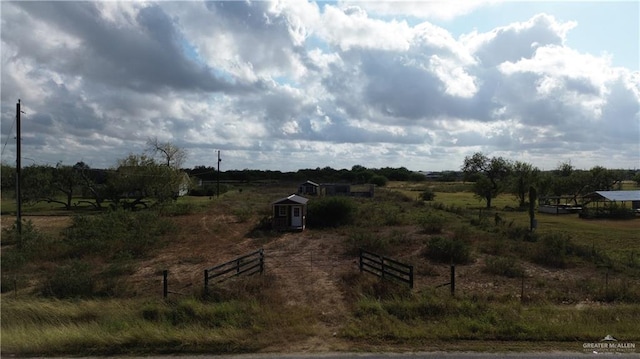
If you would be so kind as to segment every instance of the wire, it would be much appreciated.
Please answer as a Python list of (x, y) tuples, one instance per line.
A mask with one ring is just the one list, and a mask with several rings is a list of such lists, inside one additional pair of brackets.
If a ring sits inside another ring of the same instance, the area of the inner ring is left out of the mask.
[(4, 152), (11, 134), (12, 134), (12, 132), (16, 122), (16, 118), (14, 118), (14, 120), (11, 126), (11, 128), (8, 135), (7, 134), (7, 139), (6, 139), (2, 149), (0, 153), (0, 157), (4, 155)]

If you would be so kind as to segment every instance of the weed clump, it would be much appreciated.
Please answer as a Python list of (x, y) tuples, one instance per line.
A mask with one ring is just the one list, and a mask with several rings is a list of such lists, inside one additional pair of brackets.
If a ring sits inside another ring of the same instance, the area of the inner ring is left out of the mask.
[(428, 258), (435, 261), (446, 263), (467, 264), (471, 262), (471, 248), (468, 242), (459, 238), (450, 238), (441, 236), (437, 236), (430, 239), (425, 250), (423, 251), (423, 255)]
[(441, 233), (444, 227), (444, 221), (445, 223), (444, 217), (438, 214), (433, 211), (428, 211), (419, 221), (420, 226), (423, 232), (427, 234), (434, 234)]
[(516, 261), (514, 257), (496, 256), (487, 258), (483, 271), (487, 273), (503, 276), (510, 278), (520, 278), (524, 276), (524, 269), (520, 263)]
[(91, 274), (91, 266), (87, 263), (79, 260), (75, 260), (67, 265), (62, 266), (55, 269), (45, 282), (42, 291), (43, 295), (61, 299), (68, 298), (84, 298), (91, 297), (94, 293), (95, 282)]

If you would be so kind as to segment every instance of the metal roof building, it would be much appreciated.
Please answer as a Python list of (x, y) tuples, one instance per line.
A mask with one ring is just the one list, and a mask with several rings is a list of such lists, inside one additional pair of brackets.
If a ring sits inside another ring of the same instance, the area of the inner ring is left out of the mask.
[(634, 202), (636, 201), (640, 201), (640, 190), (628, 190), (626, 191), (599, 191), (593, 192), (584, 196), (584, 197), (593, 201), (605, 201), (603, 200), (623, 202), (630, 201)]

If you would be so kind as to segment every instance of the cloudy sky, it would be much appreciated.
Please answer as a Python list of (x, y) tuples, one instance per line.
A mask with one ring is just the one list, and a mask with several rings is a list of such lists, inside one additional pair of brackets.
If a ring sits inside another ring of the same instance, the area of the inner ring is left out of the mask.
[(315, 2), (298, 1), (223, 1), (95, 2), (27, 1), (1, 1), (1, 118), (2, 162), (15, 164), (15, 115), (17, 99), (22, 100), (22, 141), (23, 165), (85, 162), (96, 169), (110, 167), (130, 153), (142, 153), (149, 137), (171, 142), (188, 150), (187, 166), (216, 166), (216, 150), (222, 153), (221, 169), (265, 169), (285, 171), (318, 167), (349, 168), (357, 164), (370, 168), (397, 167), (426, 171), (459, 169), (465, 156), (478, 152), (529, 162), (546, 170), (568, 160), (576, 167), (640, 168), (640, 1), (600, 2), (429, 1)]

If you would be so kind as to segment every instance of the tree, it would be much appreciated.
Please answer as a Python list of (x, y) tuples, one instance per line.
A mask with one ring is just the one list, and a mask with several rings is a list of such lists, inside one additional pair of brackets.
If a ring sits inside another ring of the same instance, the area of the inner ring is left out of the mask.
[(610, 170), (605, 168), (601, 166), (595, 166), (589, 170), (590, 178), (590, 182), (589, 187), (586, 191), (590, 192), (604, 190), (613, 190), (617, 183), (621, 183), (623, 178), (622, 174), (618, 171)]
[(510, 190), (518, 199), (520, 208), (524, 208), (526, 204), (527, 195), (531, 186), (536, 184), (539, 172), (539, 169), (531, 164), (519, 161), (515, 161), (512, 166)]
[(6, 191), (11, 190), (11, 191), (15, 190), (16, 182), (16, 167), (3, 163), (2, 162), (0, 171), (1, 181), (1, 189), (4, 196)]
[(379, 187), (383, 187), (387, 185), (388, 181), (388, 180), (385, 176), (379, 175), (376, 175), (372, 176), (369, 182)]
[(181, 168), (183, 164), (186, 159), (188, 154), (186, 150), (175, 145), (170, 142), (160, 142), (156, 137), (147, 139), (147, 151), (154, 156), (158, 156), (162, 158), (162, 162), (167, 166), (177, 169)]
[(103, 170), (91, 169), (90, 166), (81, 161), (77, 163), (72, 168), (79, 177), (83, 190), (83, 197), (92, 196), (95, 202), (92, 202), (83, 200), (78, 202), (88, 203), (97, 208), (102, 208), (102, 204), (106, 197), (106, 193), (107, 171)]
[(503, 192), (507, 184), (511, 169), (511, 165), (509, 161), (501, 157), (494, 157), (490, 158), (479, 152), (471, 156), (465, 157), (462, 169), (465, 180), (474, 181), (474, 193), (481, 198), (485, 199), (487, 208), (491, 207), (492, 199), (502, 192)]
[(147, 207), (146, 199), (150, 198), (158, 202), (165, 202), (176, 197), (181, 184), (185, 177), (185, 173), (175, 168), (155, 161), (154, 159), (143, 154), (139, 155), (131, 154), (129, 156), (118, 161), (117, 169), (110, 171), (107, 180), (107, 195), (116, 207), (130, 208), (134, 208), (139, 205)]

